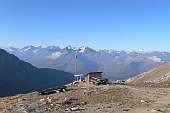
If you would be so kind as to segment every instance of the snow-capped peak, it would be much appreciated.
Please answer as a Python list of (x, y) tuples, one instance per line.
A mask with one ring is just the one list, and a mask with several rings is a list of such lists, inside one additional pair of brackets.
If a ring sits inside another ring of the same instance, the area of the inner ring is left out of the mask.
[(7, 50), (9, 52), (17, 51), (19, 49), (12, 47), (8, 47), (10, 48), (1, 48)]
[(39, 46), (34, 47), (36, 46), (29, 45), (31, 46), (27, 46), (21, 49), (20, 48), (20, 52), (22, 52), (33, 51), (35, 53), (41, 49), (43, 47)]
[(80, 47), (76, 50), (80, 53), (84, 53), (88, 51), (95, 52), (95, 50), (94, 50), (89, 47), (81, 46), (83, 47)]
[(78, 49), (80, 53), (84, 53), (86, 51), (87, 47), (83, 46), (84, 47), (81, 47)]
[(35, 47), (33, 46), (27, 46), (23, 48), (20, 50), (24, 52), (30, 50)]
[(65, 48), (69, 50), (73, 49), (71, 45), (70, 45)]

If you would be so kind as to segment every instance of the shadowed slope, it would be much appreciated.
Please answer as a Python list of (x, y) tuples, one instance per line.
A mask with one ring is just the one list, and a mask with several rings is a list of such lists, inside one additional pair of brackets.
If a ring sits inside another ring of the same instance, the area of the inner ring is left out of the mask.
[(12, 95), (20, 93), (25, 93), (29, 92), (46, 88), (56, 86), (60, 86), (73, 81), (73, 75), (69, 73), (52, 69), (47, 69), (49, 68), (43, 69), (39, 69), (35, 67), (28, 63), (22, 61), (13, 55), (9, 54), (5, 51), (1, 49), (0, 50), (0, 96), (5, 96)]

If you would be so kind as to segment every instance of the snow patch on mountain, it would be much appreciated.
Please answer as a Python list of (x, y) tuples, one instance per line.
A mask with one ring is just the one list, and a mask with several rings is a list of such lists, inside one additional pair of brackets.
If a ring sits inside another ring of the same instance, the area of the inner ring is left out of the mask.
[(71, 50), (74, 48), (70, 45), (66, 47), (66, 49)]
[(162, 62), (162, 59), (156, 56), (152, 56), (154, 57), (149, 57), (149, 59), (155, 62)]
[(36, 49), (32, 52), (35, 53), (36, 53), (40, 50), (38, 49)]
[(80, 47), (79, 49), (79, 53), (84, 53), (86, 51), (86, 47)]
[(28, 47), (27, 47), (21, 50), (24, 52), (30, 50), (31, 50), (32, 47), (30, 46)]
[(8, 47), (10, 48), (1, 48), (4, 49), (9, 52), (17, 51), (17, 49), (12, 47)]
[(53, 60), (55, 60), (59, 58), (62, 54), (61, 52), (56, 52), (52, 53), (49, 57), (50, 58)]

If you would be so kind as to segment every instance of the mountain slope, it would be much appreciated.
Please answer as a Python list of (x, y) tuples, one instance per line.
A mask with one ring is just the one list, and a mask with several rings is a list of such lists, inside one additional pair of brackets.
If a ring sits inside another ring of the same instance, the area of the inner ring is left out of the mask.
[(131, 84), (137, 85), (158, 86), (170, 86), (170, 63), (165, 63), (167, 64), (164, 64), (147, 72), (146, 72), (135, 77), (128, 80), (127, 82)]
[(77, 53), (78, 59), (77, 58), (78, 68), (78, 73), (86, 73), (90, 71), (104, 71), (103, 76), (106, 78), (113, 79), (111, 80), (118, 79), (126, 79), (154, 68), (162, 64), (170, 61), (170, 53), (166, 52), (160, 52), (154, 51), (150, 52), (138, 51), (137, 52), (133, 51), (127, 51), (105, 50), (99, 50), (97, 51), (89, 47), (83, 47), (77, 48), (69, 46), (62, 48), (54, 46), (50, 46), (45, 48), (40, 47), (42, 46), (37, 47), (31, 46), (27, 46), (25, 47), (20, 49), (11, 47), (9, 48), (5, 48), (8, 52), (13, 54), (20, 58), (20, 59), (30, 63), (35, 66), (41, 68), (51, 68), (61, 70), (72, 73), (74, 73), (75, 68), (74, 70), (75, 53)]
[(73, 81), (73, 76), (72, 74), (61, 71), (45, 68), (47, 69), (39, 69), (35, 67), (28, 63), (22, 61), (18, 59), (18, 58), (11, 54), (9, 54), (5, 51), (1, 49), (0, 50), (0, 92), (0, 96), (4, 96), (13, 95), (19, 93), (24, 93), (42, 89), (50, 87), (63, 85), (65, 84)]

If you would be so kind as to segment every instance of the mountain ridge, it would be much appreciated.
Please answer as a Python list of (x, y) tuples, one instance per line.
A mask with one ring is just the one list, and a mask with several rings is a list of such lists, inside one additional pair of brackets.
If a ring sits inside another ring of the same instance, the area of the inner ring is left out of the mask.
[(15, 55), (21, 59), (32, 64), (33, 65), (40, 68), (51, 68), (61, 70), (72, 73), (74, 73), (75, 58), (75, 54), (77, 54), (78, 72), (79, 73), (86, 73), (90, 71), (104, 71), (103, 76), (112, 80), (119, 79), (126, 79), (134, 76), (154, 68), (162, 64), (166, 63), (170, 61), (170, 52), (164, 52), (152, 51), (148, 52), (142, 51), (131, 51), (103, 50), (96, 50), (89, 47), (84, 46), (82, 47), (75, 47), (69, 46), (62, 48), (58, 46), (49, 46), (44, 48), (40, 46), (35, 47), (33, 46), (27, 46), (25, 47), (20, 49), (12, 47), (10, 48), (5, 48), (8, 52)]
[(1, 88), (0, 96), (4, 96), (13, 95), (20, 93), (25, 93), (32, 92), (32, 91), (44, 89), (49, 87), (60, 86), (64, 85), (64, 84), (72, 82), (74, 79), (73, 75), (70, 73), (53, 69), (45, 68), (40, 68), (42, 69), (37, 68), (30, 64), (21, 60), (15, 56), (6, 52), (5, 50), (0, 49), (0, 90)]

